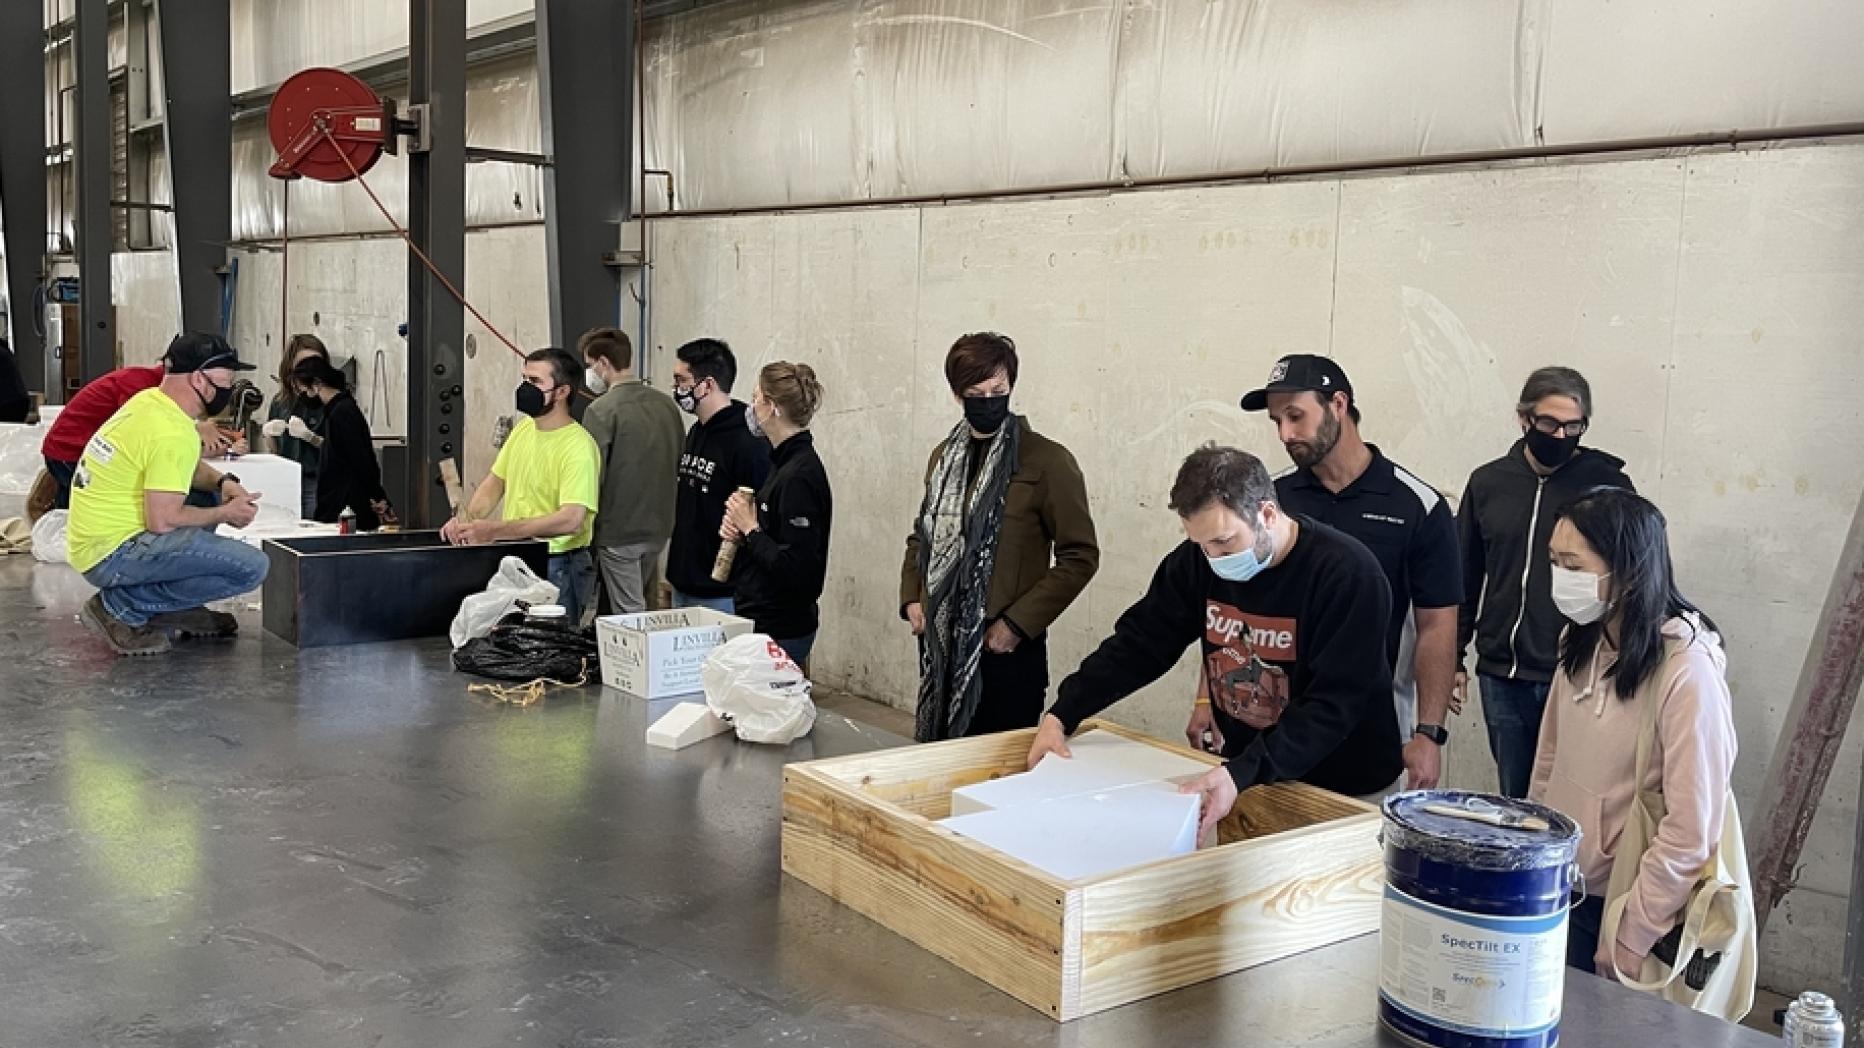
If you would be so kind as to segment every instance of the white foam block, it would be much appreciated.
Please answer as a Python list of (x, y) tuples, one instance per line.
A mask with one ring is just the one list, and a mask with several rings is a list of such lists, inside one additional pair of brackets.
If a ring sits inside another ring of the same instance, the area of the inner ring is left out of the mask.
[(1211, 766), (1195, 759), (1108, 732), (1090, 731), (1069, 742), (1072, 758), (1049, 754), (1030, 771), (958, 788), (952, 794), (951, 815), (957, 816), (1033, 803), (1041, 803), (1086, 792), (1101, 791), (1143, 783), (1180, 783), (1206, 774)]
[(1064, 880), (1083, 880), (1196, 850), (1200, 796), (1180, 793), (1174, 785), (1154, 782), (1052, 799), (1048, 801), (942, 819), (945, 827)]
[(703, 703), (683, 702), (678, 704), (650, 726), (646, 734), (646, 741), (649, 745), (670, 749), (680, 749), (716, 735), (732, 730), (730, 724), (718, 717)]

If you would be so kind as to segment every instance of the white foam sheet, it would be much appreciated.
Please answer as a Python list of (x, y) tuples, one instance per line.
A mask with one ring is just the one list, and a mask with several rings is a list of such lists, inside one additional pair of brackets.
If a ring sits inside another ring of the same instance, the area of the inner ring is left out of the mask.
[(1031, 803), (1043, 803), (1078, 794), (1109, 790), (1144, 783), (1180, 783), (1207, 773), (1211, 765), (1106, 731), (1090, 731), (1069, 742), (1072, 758), (1050, 754), (1029, 771), (953, 790), (951, 815), (959, 816)]
[(1151, 782), (943, 819), (945, 827), (1064, 880), (1084, 880), (1196, 850), (1200, 796), (1180, 793), (1172, 783)]

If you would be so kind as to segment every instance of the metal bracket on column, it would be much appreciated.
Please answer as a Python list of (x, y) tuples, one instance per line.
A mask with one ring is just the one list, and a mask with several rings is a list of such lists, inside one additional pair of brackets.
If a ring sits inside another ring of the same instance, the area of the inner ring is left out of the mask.
[[(410, 119), (419, 122), (420, 134), (409, 150), (409, 232), (412, 239), (454, 285), (464, 291), (466, 0), (410, 0)], [(414, 527), (438, 527), (450, 514), (442, 481), (442, 462), (450, 462), (458, 469), (465, 432), (463, 309), (440, 282), (411, 255), (408, 265), (408, 409), (409, 479), (405, 515)]]

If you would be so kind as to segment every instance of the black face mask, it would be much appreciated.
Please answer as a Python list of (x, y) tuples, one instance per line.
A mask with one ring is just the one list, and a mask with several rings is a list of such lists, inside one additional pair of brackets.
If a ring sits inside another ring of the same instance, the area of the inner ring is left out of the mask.
[(546, 413), (550, 408), (544, 391), (526, 381), (516, 388), (515, 402), (517, 410), (529, 417), (536, 418)]
[(1548, 434), (1530, 426), (1525, 435), (1528, 449), (1540, 464), (1554, 470), (1565, 464), (1577, 450), (1582, 435), (1567, 436)]
[(202, 377), (215, 392), (211, 400), (200, 396), (199, 390), (195, 390), (203, 405), (206, 417), (211, 418), (220, 415), (227, 407), (230, 402), (232, 393), (231, 387), (221, 387), (203, 374)]
[(968, 396), (962, 398), (964, 414), (967, 422), (976, 433), (993, 434), (998, 431), (1009, 417), (1009, 394), (997, 396)]

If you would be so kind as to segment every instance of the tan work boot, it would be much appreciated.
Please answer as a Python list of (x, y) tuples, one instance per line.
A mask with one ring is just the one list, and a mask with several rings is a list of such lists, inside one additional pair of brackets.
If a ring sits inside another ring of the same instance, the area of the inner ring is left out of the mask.
[(216, 638), (231, 637), (237, 634), (239, 626), (237, 619), (233, 615), (201, 607), (175, 612), (158, 614), (151, 617), (149, 624), (150, 628), (172, 633), (182, 638), (193, 637)]
[(149, 627), (133, 627), (112, 616), (102, 603), (100, 595), (93, 595), (82, 607), (79, 618), (86, 626), (106, 640), (117, 654), (125, 656), (140, 656), (161, 654), (170, 650), (170, 642), (162, 630)]

